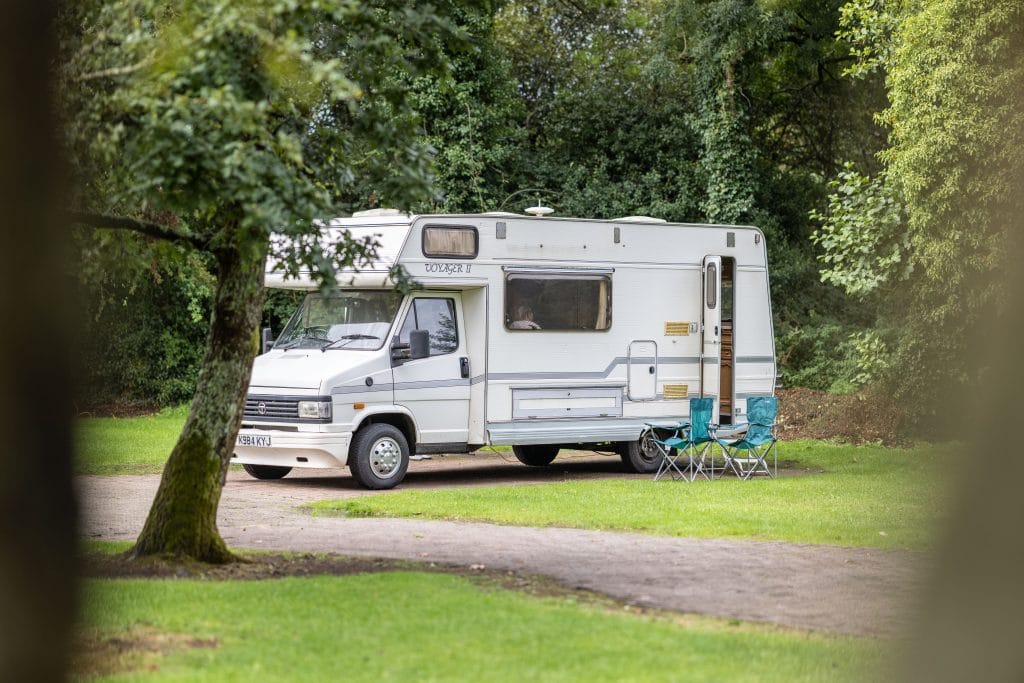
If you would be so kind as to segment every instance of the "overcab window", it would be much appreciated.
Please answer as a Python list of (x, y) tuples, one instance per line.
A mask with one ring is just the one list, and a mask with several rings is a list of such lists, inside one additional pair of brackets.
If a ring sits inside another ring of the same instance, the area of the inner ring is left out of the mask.
[(609, 274), (573, 273), (530, 273), (510, 273), (506, 275), (505, 300), (505, 327), (510, 330), (595, 331), (609, 330), (611, 323), (611, 278)]
[(471, 259), (476, 257), (478, 253), (478, 233), (475, 227), (457, 226), (427, 226), (423, 228), (422, 239), (422, 249), (424, 256), (431, 258), (444, 258)]

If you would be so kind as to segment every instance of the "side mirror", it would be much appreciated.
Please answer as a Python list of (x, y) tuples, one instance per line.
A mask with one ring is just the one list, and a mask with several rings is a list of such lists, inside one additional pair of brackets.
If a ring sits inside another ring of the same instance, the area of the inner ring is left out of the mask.
[(416, 359), (425, 358), (430, 356), (430, 340), (429, 331), (417, 329), (410, 332), (409, 339), (410, 339), (411, 359)]
[(400, 365), (406, 361), (410, 360), (410, 345), (407, 343), (400, 343), (397, 336), (393, 340), (391, 346), (391, 358), (393, 367)]

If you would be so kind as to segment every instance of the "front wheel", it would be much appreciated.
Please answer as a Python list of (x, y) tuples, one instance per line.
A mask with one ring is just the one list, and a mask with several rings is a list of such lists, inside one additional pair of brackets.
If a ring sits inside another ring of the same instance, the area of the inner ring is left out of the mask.
[(516, 458), (524, 464), (533, 467), (541, 467), (549, 465), (555, 458), (560, 450), (557, 446), (543, 445), (524, 446), (518, 445), (513, 447), (513, 452)]
[(274, 480), (283, 478), (291, 471), (292, 467), (247, 464), (243, 464), (244, 471), (254, 478), (262, 480)]
[(637, 441), (621, 443), (619, 452), (623, 462), (624, 469), (629, 472), (638, 473), (651, 473), (656, 471), (661, 461), (661, 453), (652, 441), (654, 435), (648, 430), (643, 433)]
[(349, 468), (355, 480), (365, 488), (377, 490), (392, 488), (402, 481), (407, 471), (410, 456), (408, 443), (403, 433), (391, 424), (371, 424), (358, 431), (353, 439), (350, 454)]

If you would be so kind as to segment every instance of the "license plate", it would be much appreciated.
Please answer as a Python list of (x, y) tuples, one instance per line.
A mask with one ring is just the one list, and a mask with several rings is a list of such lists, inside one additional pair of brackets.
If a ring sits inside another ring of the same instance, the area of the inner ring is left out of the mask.
[(258, 435), (240, 434), (237, 438), (236, 445), (241, 446), (263, 448), (271, 447), (271, 435)]

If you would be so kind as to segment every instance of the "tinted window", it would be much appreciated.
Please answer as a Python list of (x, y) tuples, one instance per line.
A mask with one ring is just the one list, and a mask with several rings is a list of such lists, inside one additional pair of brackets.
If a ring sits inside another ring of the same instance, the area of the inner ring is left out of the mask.
[(423, 297), (414, 299), (400, 332), (399, 343), (409, 344), (409, 333), (413, 330), (428, 330), (430, 338), (430, 356), (439, 355), (455, 352), (458, 347), (458, 339), (455, 312), (454, 300), (447, 298), (432, 298)]
[(476, 229), (471, 227), (437, 226), (428, 226), (423, 229), (423, 236), (422, 249), (425, 256), (435, 258), (474, 258), (478, 251), (478, 234)]
[(707, 265), (706, 278), (706, 305), (708, 309), (715, 309), (717, 305), (717, 268), (715, 263), (710, 263)]
[(505, 319), (506, 328), (512, 330), (581, 330), (596, 331), (609, 329), (611, 324), (611, 279), (609, 275), (524, 273), (508, 275), (506, 280)]

